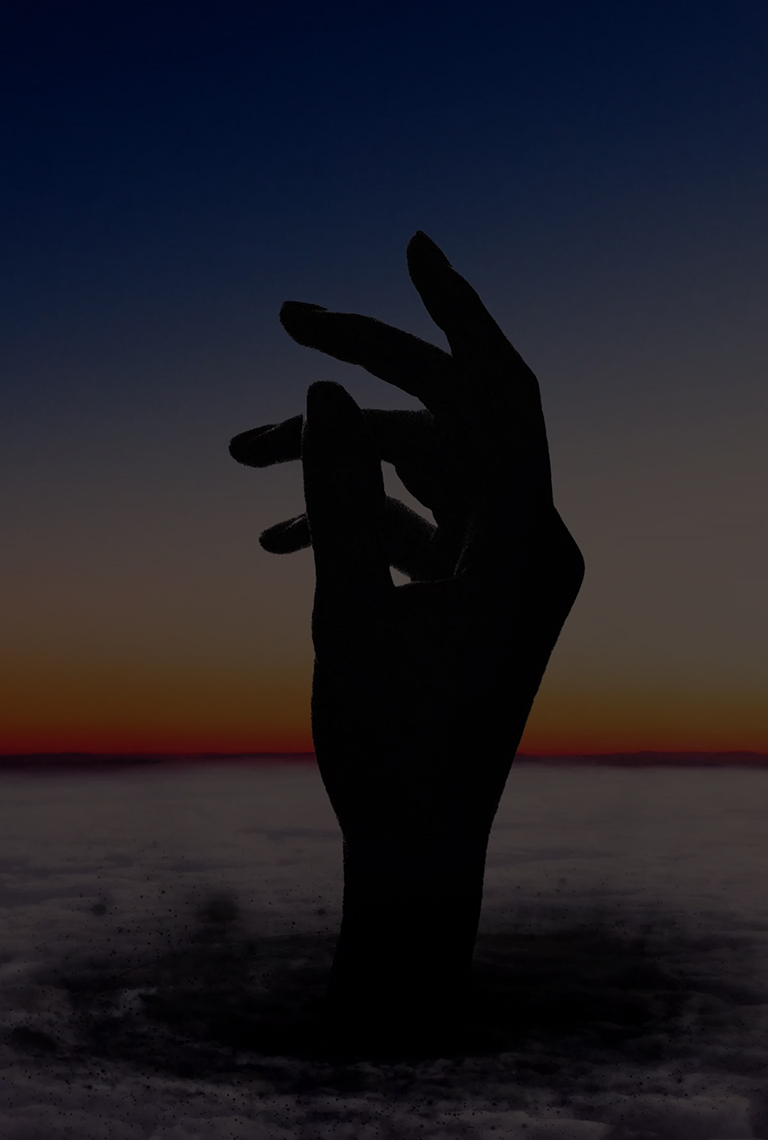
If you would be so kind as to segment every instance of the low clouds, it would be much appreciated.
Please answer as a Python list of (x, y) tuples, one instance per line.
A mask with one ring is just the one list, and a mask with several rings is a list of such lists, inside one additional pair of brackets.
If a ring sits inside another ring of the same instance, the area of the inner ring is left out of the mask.
[(466, 1055), (423, 1059), (334, 1059), (317, 1052), (306, 1019), (321, 997), (340, 914), (340, 838), (314, 766), (128, 770), (96, 775), (4, 775), (0, 889), (3, 925), (0, 941), (0, 1134), (6, 1140), (248, 1140), (455, 1137), (468, 1140), (737, 1140), (768, 1136), (768, 842), (764, 837), (768, 772), (513, 768), (490, 847), (485, 906), (476, 955), (474, 1034)]

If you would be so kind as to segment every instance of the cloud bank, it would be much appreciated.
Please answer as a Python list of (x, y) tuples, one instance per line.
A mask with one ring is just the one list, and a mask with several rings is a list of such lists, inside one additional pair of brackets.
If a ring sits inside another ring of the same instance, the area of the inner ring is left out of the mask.
[(314, 766), (239, 766), (135, 769), (112, 773), (2, 776), (0, 1007), (0, 1134), (6, 1140), (248, 1140), (455, 1137), (468, 1140), (733, 1140), (768, 1136), (768, 841), (765, 836), (768, 772), (743, 770), (652, 770), (522, 765), (513, 769), (490, 844), (484, 913), (476, 954), (473, 1045), (462, 1055), (416, 1059), (335, 1059), (312, 1053), (300, 1027), (322, 994), (340, 913), (340, 836)]

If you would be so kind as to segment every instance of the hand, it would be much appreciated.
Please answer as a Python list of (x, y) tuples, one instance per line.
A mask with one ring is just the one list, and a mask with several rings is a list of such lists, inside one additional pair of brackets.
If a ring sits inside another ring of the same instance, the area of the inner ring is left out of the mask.
[[(312, 727), (319, 767), (346, 843), (344, 916), (330, 993), (343, 1006), (435, 1010), (467, 974), (477, 925), (488, 834), (522, 731), (552, 649), (581, 584), (584, 560), (553, 504), (547, 440), (537, 381), (469, 286), (427, 236), (418, 232), (408, 246), (409, 274), (431, 316), (448, 338), (451, 354), (371, 318), (288, 301), (280, 321), (296, 341), (363, 368), (422, 400), (424, 412), (362, 411), (340, 385), (326, 382), (309, 387), (306, 416), (236, 435), (229, 448), (237, 460), (255, 466), (302, 458), (307, 513), (265, 530), (261, 542), (268, 551), (287, 552), (313, 544), (316, 572)], [(392, 461), (406, 488), (434, 514), (435, 527), (384, 493), (380, 460)], [(394, 564), (414, 580), (396, 588), (389, 567)]]

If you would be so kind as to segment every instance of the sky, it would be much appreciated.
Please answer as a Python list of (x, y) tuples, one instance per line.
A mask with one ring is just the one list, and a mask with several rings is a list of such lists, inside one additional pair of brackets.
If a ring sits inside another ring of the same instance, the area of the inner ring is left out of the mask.
[(471, 283), (539, 378), (549, 433), (556, 503), (585, 555), (586, 580), (550, 664), (521, 746), (528, 753), (768, 749), (768, 613), (766, 231), (768, 9), (758, 3), (365, 3), (211, 4), (33, 3), (6, 7), (2, 40), (3, 125), (0, 488), (4, 548), (0, 568), (0, 753), (303, 751), (310, 748), (312, 552), (270, 557), (257, 545), (260, 530), (303, 509), (299, 465), (259, 472), (236, 465), (226, 451), (232, 434), (302, 412), (309, 382), (339, 379), (363, 406), (418, 406), (365, 373), (293, 344), (277, 321), (286, 298), (362, 311), (444, 345), (407, 277), (404, 247), (417, 228), (427, 232)]

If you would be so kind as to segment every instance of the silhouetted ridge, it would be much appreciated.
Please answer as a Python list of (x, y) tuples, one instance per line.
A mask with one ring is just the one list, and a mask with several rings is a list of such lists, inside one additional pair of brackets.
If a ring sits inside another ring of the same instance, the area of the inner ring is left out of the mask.
[(743, 751), (723, 752), (669, 752), (644, 751), (638, 752), (591, 754), (555, 754), (549, 755), (517, 754), (516, 763), (560, 764), (571, 766), (655, 767), (720, 767), (735, 766), (768, 767), (768, 753)]
[(75, 769), (80, 770), (113, 769), (140, 766), (228, 762), (260, 763), (267, 762), (301, 762), (314, 761), (314, 752), (263, 752), (233, 753), (222, 752), (188, 753), (100, 753), (78, 752), (46, 752), (42, 753), (0, 754), (0, 770), (48, 769), (61, 770)]

